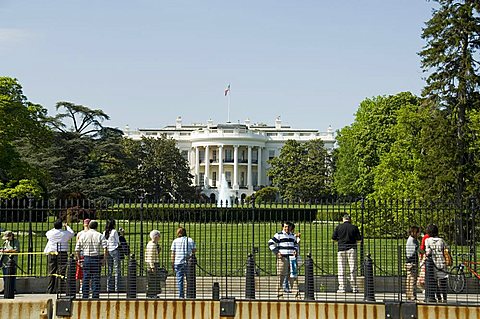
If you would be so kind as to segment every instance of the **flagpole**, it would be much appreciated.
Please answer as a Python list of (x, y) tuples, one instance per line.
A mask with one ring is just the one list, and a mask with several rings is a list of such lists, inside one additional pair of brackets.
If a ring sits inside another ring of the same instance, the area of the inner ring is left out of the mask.
[(228, 92), (227, 112), (227, 123), (230, 123), (230, 92)]

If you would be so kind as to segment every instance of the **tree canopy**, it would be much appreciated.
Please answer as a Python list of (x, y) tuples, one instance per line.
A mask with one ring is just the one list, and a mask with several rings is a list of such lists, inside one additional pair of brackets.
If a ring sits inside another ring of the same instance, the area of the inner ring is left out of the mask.
[(272, 178), (273, 184), (279, 191), (283, 199), (294, 201), (303, 201), (316, 200), (329, 195), (331, 191), (331, 159), (324, 145), (323, 140), (317, 139), (302, 143), (292, 140), (288, 140), (282, 148), (279, 156), (274, 158), (269, 161), (271, 167), (268, 171), (268, 175)]

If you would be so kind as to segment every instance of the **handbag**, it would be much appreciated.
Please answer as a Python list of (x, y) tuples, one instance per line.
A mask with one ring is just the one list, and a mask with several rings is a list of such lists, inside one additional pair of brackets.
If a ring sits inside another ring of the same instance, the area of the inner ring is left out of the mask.
[(452, 266), (453, 262), (452, 257), (448, 248), (445, 247), (443, 251), (443, 254), (445, 261), (446, 266)]

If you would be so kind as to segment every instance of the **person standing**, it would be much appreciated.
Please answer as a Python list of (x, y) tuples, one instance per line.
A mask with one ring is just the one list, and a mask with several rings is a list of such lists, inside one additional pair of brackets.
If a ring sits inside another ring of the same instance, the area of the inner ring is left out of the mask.
[(147, 266), (147, 298), (157, 298), (159, 293), (161, 293), (161, 288), (159, 274), (159, 268), (160, 270), (159, 261), (159, 254), (160, 248), (158, 244), (160, 237), (160, 232), (157, 230), (152, 230), (149, 235), (151, 240), (147, 243), (145, 254), (145, 262)]
[(89, 230), (84, 233), (78, 240), (75, 249), (77, 260), (79, 260), (82, 252), (84, 257), (83, 270), (82, 293), (82, 298), (89, 298), (90, 286), (92, 290), (92, 298), (99, 298), (100, 292), (100, 282), (101, 266), (105, 260), (104, 256), (108, 256), (107, 242), (103, 234), (97, 231), (98, 225), (98, 221), (92, 220), (89, 224)]
[[(445, 241), (439, 237), (438, 225), (432, 224), (427, 227), (427, 232), (430, 236), (425, 242), (425, 253), (428, 258), (432, 258), (434, 265), (434, 278), (435, 282), (431, 284), (435, 293), (435, 297), (438, 302), (447, 302), (447, 289), (448, 271), (448, 267), (446, 263), (444, 252), (448, 247)], [(429, 283), (427, 282), (424, 284), (429, 285)]]
[(179, 227), (176, 232), (177, 238), (172, 242), (171, 249), (171, 253), (172, 267), (176, 275), (178, 294), (179, 298), (184, 298), (184, 284), (186, 272), (187, 265), (187, 261), (190, 256), (196, 253), (196, 247), (195, 243), (192, 238), (187, 237), (187, 232), (185, 228)]
[(357, 265), (357, 256), (356, 252), (357, 246), (357, 242), (362, 240), (358, 227), (352, 224), (350, 215), (344, 214), (342, 219), (343, 223), (337, 226), (332, 236), (332, 240), (338, 243), (337, 263), (338, 269), (338, 280), (339, 284), (337, 293), (346, 293), (346, 280), (345, 275), (346, 268), (347, 263), (349, 267), (349, 276), (348, 276), (351, 288), (353, 293), (357, 293), (359, 292), (356, 280)]
[[(278, 277), (277, 296), (282, 297), (284, 292), (290, 293), (293, 289), (295, 280), (290, 275), (290, 257), (296, 257), (298, 254), (298, 244), (297, 239), (292, 232), (294, 225), (290, 222), (285, 222), (281, 225), (283, 226), (282, 231), (276, 233), (268, 242), (269, 248), (276, 256), (276, 268)], [(284, 285), (284, 281), (288, 281), (288, 286)]]
[[(107, 241), (108, 248), (107, 265), (107, 292), (119, 292), (120, 290), (121, 271), (120, 262), (120, 252), (119, 248), (120, 244), (119, 235), (115, 228), (115, 220), (112, 219), (107, 221), (105, 229), (104, 236)], [(115, 280), (113, 277), (113, 273), (115, 273)]]
[[(14, 273), (15, 276), (18, 262), (18, 254), (20, 251), (20, 245), (19, 241), (15, 237), (13, 231), (5, 231), (2, 238), (4, 241), (1, 252), (0, 257), (0, 264), (2, 268), (2, 272), (4, 276), (7, 275), (7, 263), (10, 258), (12, 258), (15, 264)], [(16, 291), (16, 279), (14, 276), (13, 287), (14, 291)], [(4, 278), (4, 284), (5, 282), (5, 277)], [(0, 292), (3, 293), (3, 291)]]
[[(80, 283), (80, 291), (81, 289), (81, 285), (83, 277), (83, 262), (84, 258), (83, 253), (81, 253), (79, 259), (76, 260), (76, 272), (75, 277)], [(91, 220), (89, 219), (84, 219), (83, 222), (83, 230), (77, 233), (76, 240), (78, 243), (79, 238), (89, 230), (89, 224)]]
[(407, 240), (406, 247), (406, 271), (407, 275), (406, 280), (406, 297), (408, 301), (413, 301), (417, 299), (416, 296), (418, 265), (419, 258), (418, 260), (419, 244), (418, 237), (421, 229), (417, 226), (411, 226), (409, 232), (409, 236)]
[[(44, 252), (47, 256), (49, 276), (49, 280), (47, 289), (47, 293), (51, 294), (65, 292), (65, 278), (68, 255), (68, 243), (71, 238), (74, 237), (74, 231), (66, 224), (68, 223), (63, 224), (61, 219), (54, 222), (54, 228), (46, 232), (46, 236), (48, 241), (45, 247)], [(64, 225), (65, 229), (61, 229)]]

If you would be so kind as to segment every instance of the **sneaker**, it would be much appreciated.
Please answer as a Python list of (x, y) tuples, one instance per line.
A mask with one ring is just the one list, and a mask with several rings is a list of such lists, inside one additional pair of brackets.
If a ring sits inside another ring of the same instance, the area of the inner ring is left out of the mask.
[(291, 293), (292, 291), (291, 290), (287, 288), (288, 289), (284, 289), (284, 292), (287, 293)]
[(337, 293), (345, 293), (345, 290), (343, 289), (339, 289), (338, 288)]
[(359, 289), (357, 288), (353, 288), (352, 291), (352, 293), (359, 293)]

